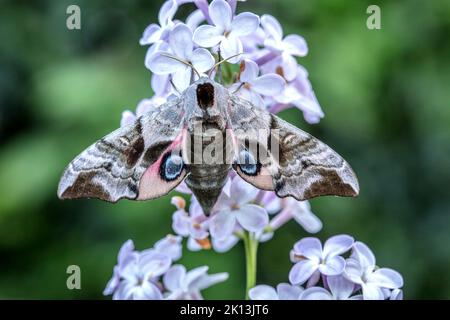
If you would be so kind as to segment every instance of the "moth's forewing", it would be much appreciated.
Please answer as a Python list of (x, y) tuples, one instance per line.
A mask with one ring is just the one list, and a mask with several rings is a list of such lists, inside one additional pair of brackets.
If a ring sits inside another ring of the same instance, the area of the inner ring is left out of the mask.
[[(291, 196), (299, 200), (305, 200), (319, 196), (327, 195), (346, 196), (356, 196), (359, 192), (359, 186), (356, 176), (351, 168), (345, 160), (333, 150), (321, 141), (274, 115), (255, 107), (249, 102), (232, 95), (229, 111), (231, 124), (236, 136), (237, 149), (244, 150), (257, 160), (260, 167), (256, 172), (247, 173), (239, 163), (234, 164), (235, 171), (246, 181), (261, 189), (268, 190), (274, 190), (278, 196), (283, 197)], [(248, 140), (253, 140), (257, 146), (256, 151), (248, 146)], [(249, 132), (258, 132), (258, 138), (254, 138)]]
[(184, 116), (183, 107), (180, 100), (176, 100), (156, 108), (139, 118), (132, 124), (118, 129), (112, 133), (99, 140), (74, 159), (67, 167), (61, 178), (58, 189), (58, 195), (61, 199), (88, 198), (96, 198), (107, 201), (115, 202), (123, 198), (135, 200), (151, 199), (166, 194), (181, 182), (186, 173), (183, 169), (175, 179), (166, 179), (161, 168), (164, 164), (162, 160), (165, 155), (173, 151), (179, 152), (182, 142), (182, 129), (184, 125)]

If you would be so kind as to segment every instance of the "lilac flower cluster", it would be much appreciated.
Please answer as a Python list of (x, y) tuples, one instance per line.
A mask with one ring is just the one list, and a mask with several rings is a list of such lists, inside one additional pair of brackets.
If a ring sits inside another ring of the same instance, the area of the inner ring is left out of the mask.
[(200, 291), (220, 282), (227, 280), (229, 274), (223, 273), (211, 275), (207, 275), (208, 267), (204, 266), (188, 271), (181, 265), (173, 265), (172, 263), (181, 258), (182, 252), (181, 237), (169, 235), (156, 243), (153, 248), (139, 252), (135, 250), (133, 242), (129, 240), (122, 245), (118, 255), (118, 262), (114, 269), (113, 274), (104, 291), (105, 295), (113, 295), (113, 299), (118, 300), (159, 300), (166, 299), (201, 300), (202, 296)]
[[(276, 289), (267, 285), (259, 285), (249, 290), (249, 297), (254, 300), (278, 299), (293, 300), (381, 300), (389, 299), (398, 301), (404, 297), (401, 288), (403, 284), (403, 278), (399, 273), (389, 268), (377, 268), (374, 253), (362, 242), (355, 242), (351, 236), (345, 235), (338, 235), (328, 239), (323, 246), (319, 239), (311, 237), (304, 238), (296, 243), (290, 253), (291, 260), (294, 264), (289, 274), (290, 284), (286, 283), (279, 284)], [(342, 255), (351, 250), (350, 256), (346, 260)], [(303, 289), (302, 284), (306, 284)]]
[[(222, 77), (226, 86), (238, 95), (250, 101), (255, 105), (275, 113), (290, 107), (296, 107), (302, 111), (306, 122), (317, 123), (324, 115), (310, 84), (307, 71), (298, 63), (296, 58), (306, 56), (308, 52), (306, 41), (299, 35), (284, 35), (280, 23), (271, 15), (258, 16), (250, 12), (236, 13), (237, 0), (214, 0), (210, 3), (206, 0), (167, 0), (161, 8), (158, 16), (159, 24), (151, 24), (145, 30), (140, 41), (140, 45), (149, 46), (145, 60), (146, 67), (152, 71), (151, 85), (155, 95), (150, 99), (143, 100), (138, 106), (135, 114), (130, 111), (124, 111), (122, 119), (122, 125), (130, 123), (136, 117), (178, 95), (186, 89), (192, 81), (203, 75), (216, 75), (218, 61), (225, 59), (224, 69), (232, 71)], [(190, 14), (184, 22), (175, 18), (179, 7), (191, 2), (198, 8)], [(233, 67), (237, 63), (241, 67), (235, 73)]]

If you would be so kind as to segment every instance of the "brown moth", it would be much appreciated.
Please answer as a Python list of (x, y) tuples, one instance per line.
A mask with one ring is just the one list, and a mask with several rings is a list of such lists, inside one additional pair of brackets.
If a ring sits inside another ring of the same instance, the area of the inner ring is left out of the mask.
[(196, 81), (177, 98), (150, 111), (136, 120), (133, 124), (120, 128), (94, 143), (71, 162), (65, 170), (58, 187), (58, 196), (62, 199), (68, 199), (88, 197), (114, 202), (121, 199), (144, 200), (153, 199), (167, 194), (184, 180), (198, 200), (206, 215), (211, 212), (226, 181), (229, 171), (233, 168), (239, 176), (257, 188), (274, 191), (279, 197), (291, 196), (298, 200), (306, 200), (314, 197), (327, 195), (346, 196), (356, 196), (359, 191), (357, 178), (347, 162), (327, 145), (305, 132), (274, 115), (253, 105), (249, 102), (238, 97), (223, 86), (208, 78), (204, 77)]

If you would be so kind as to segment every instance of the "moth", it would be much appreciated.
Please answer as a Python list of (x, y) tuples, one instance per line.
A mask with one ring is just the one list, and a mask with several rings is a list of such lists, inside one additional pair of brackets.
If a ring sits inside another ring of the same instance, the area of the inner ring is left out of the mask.
[[(198, 200), (207, 216), (212, 211), (226, 181), (230, 170), (234, 170), (244, 180), (260, 189), (273, 191), (280, 197), (293, 197), (299, 201), (325, 195), (356, 196), (359, 191), (357, 178), (348, 163), (327, 145), (291, 124), (237, 96), (222, 85), (206, 77), (202, 77), (189, 86), (180, 96), (143, 115), (132, 124), (120, 128), (94, 143), (73, 160), (64, 171), (58, 187), (58, 195), (60, 199), (93, 198), (114, 202), (121, 199), (148, 200), (166, 195), (184, 180)], [(205, 154), (209, 155), (211, 159), (201, 158)]]

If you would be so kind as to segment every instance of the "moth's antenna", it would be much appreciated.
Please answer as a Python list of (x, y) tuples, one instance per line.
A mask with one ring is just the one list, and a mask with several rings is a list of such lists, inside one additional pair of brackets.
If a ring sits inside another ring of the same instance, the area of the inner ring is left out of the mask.
[[(225, 59), (221, 59), (220, 49), (219, 51), (219, 62), (216, 63), (209, 72), (208, 76), (211, 77), (212, 72), (217, 68), (221, 66), (221, 64), (230, 60), (243, 54), (244, 53), (239, 53), (235, 55), (233, 55)], [(218, 75), (220, 80), (221, 79), (223, 84), (222, 73), (222, 71), (220, 67), (218, 70)]]
[(225, 59), (223, 59), (216, 63), (213, 67), (213, 69), (214, 69), (219, 66), (223, 63), (230, 60), (243, 54), (244, 53), (239, 53), (234, 55), (233, 55)]
[(169, 81), (172, 86), (175, 90), (175, 92), (176, 90), (178, 94), (181, 95), (180, 91), (178, 89), (173, 82), (173, 81), (171, 78)]
[[(218, 68), (217, 73), (217, 75), (221, 84), (223, 84), (223, 76), (222, 69), (220, 68)], [(217, 69), (218, 64), (216, 63), (210, 71), (208, 75), (209, 77), (210, 78), (211, 78), (212, 72)], [(221, 60), (221, 54), (220, 47), (218, 51), (218, 55), (219, 63)]]
[(184, 64), (189, 67), (195, 72), (199, 79), (201, 76), (199, 72), (198, 72), (192, 64), (192, 63), (186, 61), (170, 54), (163, 52), (162, 51), (161, 55), (172, 59)]
[(235, 88), (237, 89), (232, 93), (235, 94), (245, 85), (245, 83), (241, 83), (238, 87), (239, 88)]

